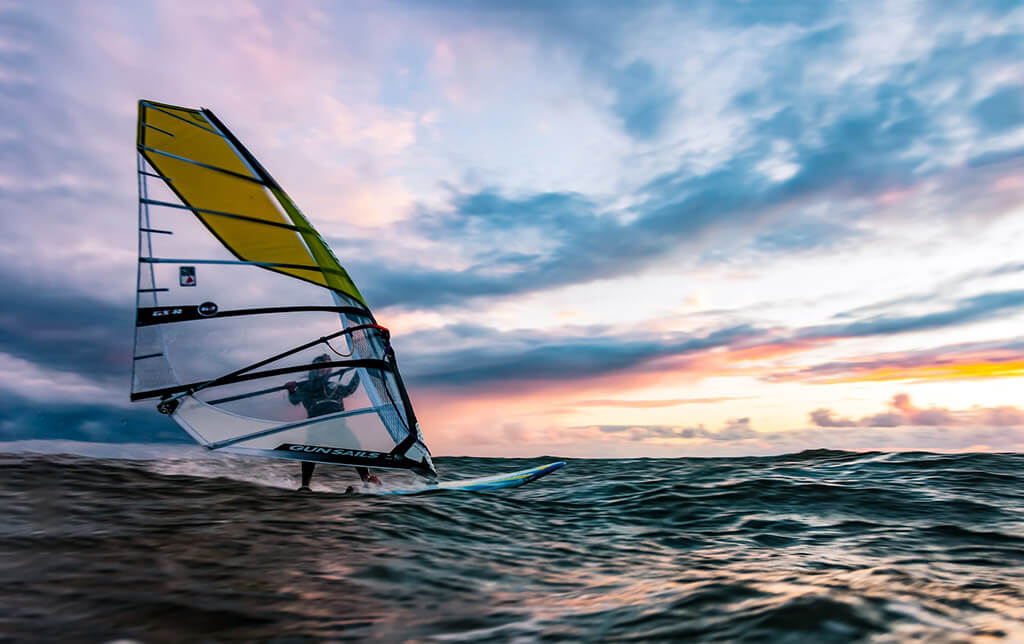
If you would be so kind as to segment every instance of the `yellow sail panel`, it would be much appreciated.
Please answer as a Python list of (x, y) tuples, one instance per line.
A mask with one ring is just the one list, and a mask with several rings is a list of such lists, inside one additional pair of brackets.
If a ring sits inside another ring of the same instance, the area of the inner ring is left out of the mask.
[(257, 178), (225, 138), (214, 131), (211, 125), (200, 112), (162, 106), (143, 106), (143, 112), (145, 128), (143, 133), (149, 147), (253, 178)]
[(148, 163), (168, 181), (168, 185), (222, 243), (239, 259), (272, 264), (285, 264), (304, 268), (276, 266), (267, 269), (340, 291), (366, 304), (348, 275), (329, 252), (322, 251), (323, 242), (305, 219), (292, 213), (297, 210), (287, 197), (276, 198), (266, 176), (246, 162), (241, 150), (200, 111), (144, 101), (140, 101), (139, 146)]
[[(207, 210), (235, 214), (276, 224), (289, 224), (261, 184), (210, 170), (173, 158), (152, 154), (146, 157), (160, 173), (171, 180), (170, 184), (187, 205), (200, 210), (196, 213), (203, 222), (235, 255), (247, 261), (289, 264), (317, 267), (316, 263), (295, 231), (285, 228), (201, 212)], [(275, 269), (326, 286), (327, 282), (321, 274), (312, 271), (281, 268)]]
[(324, 275), (330, 287), (351, 296), (366, 306), (365, 302), (352, 280), (325, 243), (287, 195), (279, 189), (270, 188), (293, 222), (300, 230), (307, 247), (312, 253), (318, 265), (326, 269)]

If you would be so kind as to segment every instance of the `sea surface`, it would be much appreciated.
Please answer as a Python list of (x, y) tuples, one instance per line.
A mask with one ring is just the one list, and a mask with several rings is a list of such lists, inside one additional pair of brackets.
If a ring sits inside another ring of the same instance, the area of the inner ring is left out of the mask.
[[(128, 450), (119, 457), (28, 453), (23, 446), (0, 456), (0, 642), (208, 642), (421, 641), (425, 642), (642, 641), (829, 642), (1024, 642), (1024, 455), (810, 451), (777, 457), (598, 460), (569, 459), (566, 467), (525, 487), (496, 493), (445, 492), (426, 495), (389, 497), (342, 494), (356, 478), (345, 468), (318, 467), (313, 494), (296, 493), (297, 463), (209, 456), (200, 450)], [(520, 469), (557, 459), (437, 458), (443, 478), (474, 477)], [(384, 472), (385, 484), (399, 486), (404, 477)]]

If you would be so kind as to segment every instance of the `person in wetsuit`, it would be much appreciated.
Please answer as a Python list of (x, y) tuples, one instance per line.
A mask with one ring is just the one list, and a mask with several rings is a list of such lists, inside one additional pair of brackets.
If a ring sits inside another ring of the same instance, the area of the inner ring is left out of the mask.
[[(344, 411), (343, 399), (356, 391), (360, 382), (358, 372), (354, 373), (348, 384), (342, 385), (340, 381), (333, 383), (329, 382), (331, 374), (330, 367), (312, 369), (309, 378), (300, 382), (291, 381), (285, 384), (289, 402), (294, 405), (303, 404), (310, 418)], [(310, 491), (309, 485), (315, 466), (314, 462), (302, 461), (300, 491)], [(364, 483), (380, 484), (380, 479), (364, 467), (356, 467), (357, 472)], [(313, 359), (314, 364), (330, 362), (330, 355), (323, 354)]]

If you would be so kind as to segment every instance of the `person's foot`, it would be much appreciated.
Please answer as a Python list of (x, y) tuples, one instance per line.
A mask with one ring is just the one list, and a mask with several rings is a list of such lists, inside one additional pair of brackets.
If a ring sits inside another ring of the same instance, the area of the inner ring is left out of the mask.
[(354, 494), (355, 490), (353, 486), (349, 485), (346, 489), (345, 494)]
[(299, 487), (297, 491), (300, 492), (312, 492), (311, 488), (309, 486), (303, 485)]
[(380, 478), (370, 473), (364, 481), (364, 485), (367, 485), (371, 483), (377, 485), (382, 485)]

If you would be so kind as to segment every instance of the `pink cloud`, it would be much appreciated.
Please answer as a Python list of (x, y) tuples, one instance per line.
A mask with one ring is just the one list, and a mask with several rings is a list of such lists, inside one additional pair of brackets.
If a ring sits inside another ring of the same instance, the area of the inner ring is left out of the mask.
[(615, 407), (638, 408), (652, 408), (669, 407), (690, 404), (710, 404), (736, 400), (741, 400), (750, 397), (707, 397), (703, 398), (686, 398), (651, 400), (627, 400), (615, 399), (581, 400), (571, 404), (575, 406), (588, 407)]
[(836, 417), (832, 410), (822, 408), (810, 412), (810, 419), (817, 427), (868, 427), (941, 426), (949, 427), (960, 426), (978, 426), (999, 427), (1024, 426), (1024, 411), (1014, 407), (1004, 406), (991, 408), (973, 407), (967, 410), (953, 410), (939, 407), (919, 408), (913, 405), (908, 394), (902, 393), (893, 396), (889, 404), (889, 411), (863, 417), (858, 420)]

